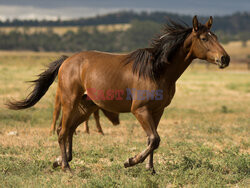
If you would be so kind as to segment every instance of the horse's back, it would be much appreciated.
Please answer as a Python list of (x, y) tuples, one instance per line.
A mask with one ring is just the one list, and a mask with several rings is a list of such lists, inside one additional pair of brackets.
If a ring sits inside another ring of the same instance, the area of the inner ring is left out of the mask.
[[(127, 101), (125, 92), (129, 85), (132, 85), (132, 80), (133, 74), (130, 70), (129, 65), (125, 65), (126, 55), (122, 54), (117, 54), (109, 53), (94, 51), (83, 53), (84, 58), (85, 57), (81, 75), (82, 79), (83, 86), (87, 91), (88, 95), (92, 98), (97, 105), (109, 111), (113, 111), (126, 112), (130, 111), (131, 105), (131, 101)], [(104, 98), (93, 99), (97, 97), (98, 93), (103, 93)], [(93, 93), (89, 92), (90, 89), (92, 89)], [(108, 97), (109, 93), (111, 95)], [(121, 97), (117, 96), (120, 95)]]

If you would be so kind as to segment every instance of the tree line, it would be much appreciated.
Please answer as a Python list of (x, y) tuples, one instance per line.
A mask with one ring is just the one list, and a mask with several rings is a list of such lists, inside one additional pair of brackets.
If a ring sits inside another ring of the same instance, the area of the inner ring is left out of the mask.
[(33, 33), (23, 32), (16, 31), (14, 30), (8, 33), (0, 33), (0, 49), (5, 50), (21, 50), (44, 51), (60, 51), (73, 52), (85, 50), (97, 50), (113, 52), (126, 52), (138, 48), (145, 47), (149, 46), (151, 39), (159, 32), (161, 28), (160, 24), (149, 21), (142, 22), (136, 21), (131, 21), (131, 28), (125, 31), (99, 32), (95, 27), (91, 33), (83, 30), (80, 26), (77, 32), (69, 31), (62, 35), (55, 34), (49, 27), (46, 32), (37, 32)]
[[(110, 24), (129, 23), (133, 20), (146, 21), (150, 21), (162, 24), (166, 22), (167, 18), (178, 20), (181, 20), (191, 25), (192, 16), (188, 15), (181, 15), (172, 13), (162, 12), (139, 12), (141, 13), (130, 11), (122, 11), (120, 12), (112, 13), (100, 16), (89, 18), (83, 18), (68, 20), (61, 20), (59, 17), (57, 21), (45, 20), (21, 20), (15, 19), (11, 21), (9, 20), (4, 21), (0, 21), (0, 27), (9, 26), (13, 27), (36, 26), (50, 27), (53, 26), (85, 26), (105, 24)], [(241, 12), (243, 13), (238, 12), (231, 15), (221, 16), (215, 16), (214, 22), (214, 26), (213, 26), (216, 31), (219, 30), (229, 33), (234, 34), (239, 32), (243, 32), (250, 31), (250, 26), (249, 22), (250, 18), (250, 12)], [(207, 17), (202, 16), (198, 18), (203, 21), (207, 21)]]
[[(88, 32), (83, 30), (80, 26), (77, 32), (69, 31), (62, 35), (59, 35), (53, 32), (53, 31), (49, 26), (46, 32), (34, 32), (36, 33), (21, 32), (14, 30), (8, 33), (0, 33), (0, 50), (21, 50), (44, 51), (57, 51), (74, 52), (86, 50), (97, 50), (111, 52), (127, 52), (135, 49), (148, 47), (150, 44), (152, 39), (157, 36), (160, 32), (162, 28), (162, 24), (156, 22), (150, 21), (141, 21), (135, 20), (131, 22), (131, 26), (127, 31), (100, 32), (95, 26), (92, 32)], [(223, 31), (217, 31), (217, 34), (221, 42), (225, 43), (234, 40), (242, 40), (243, 42), (249, 40), (250, 38), (249, 32), (240, 32), (236, 34), (230, 34)]]

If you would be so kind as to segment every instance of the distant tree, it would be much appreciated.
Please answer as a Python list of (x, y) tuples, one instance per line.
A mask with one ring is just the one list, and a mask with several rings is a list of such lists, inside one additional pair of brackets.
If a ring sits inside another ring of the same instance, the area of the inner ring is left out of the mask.
[(250, 40), (250, 32), (241, 32), (238, 34), (239, 40), (243, 41), (242, 42), (242, 46), (245, 47), (247, 46), (247, 41)]
[[(48, 25), (55, 24), (55, 22), (45, 20), (41, 21), (34, 20), (30, 21), (25, 21), (15, 20), (15, 24), (21, 24), (25, 23), (24, 32), (21, 32), (15, 29), (8, 33), (0, 32), (0, 49), (9, 50), (22, 50), (45, 51), (61, 51), (74, 52), (86, 50), (98, 50), (112, 52), (128, 52), (140, 48), (149, 47), (151, 40), (159, 34), (162, 26), (162, 24), (153, 21), (145, 20), (147, 18), (157, 19), (160, 15), (163, 16), (163, 13), (155, 13), (153, 14), (144, 12), (140, 14), (133, 14), (128, 17), (137, 17), (141, 20), (143, 16), (144, 21), (134, 20), (130, 22), (131, 27), (127, 31), (100, 32), (95, 25), (92, 31), (87, 31), (80, 26), (77, 32), (69, 31), (62, 35), (59, 35), (54, 32), (51, 26), (47, 26), (47, 31), (43, 32), (37, 32), (33, 33), (29, 32), (29, 25), (36, 24), (46, 24)], [(241, 40), (245, 46), (247, 41), (250, 40), (250, 32), (246, 31), (231, 33), (226, 30), (216, 30), (219, 39), (223, 44), (231, 41)], [(105, 17), (107, 24), (111, 19), (114, 22), (120, 19), (120, 15), (123, 19), (124, 22), (128, 19), (123, 16), (128, 14), (127, 13), (115, 14), (117, 18), (112, 15)], [(66, 23), (77, 24), (78, 22), (73, 20), (72, 22), (63, 21), (57, 20), (56, 24)], [(101, 16), (97, 18), (92, 18), (96, 23), (105, 18)], [(243, 15), (234, 15), (236, 20)], [(244, 18), (240, 23), (245, 23)], [(229, 15), (228, 20), (232, 18)], [(229, 26), (226, 24), (225, 29)]]
[[(7, 19), (4, 23), (0, 21), (0, 26), (46, 26), (44, 27), (53, 26), (85, 26), (89, 25), (112, 24), (129, 23), (134, 20), (145, 21), (150, 21), (162, 24), (166, 22), (167, 18), (169, 18), (177, 20), (181, 20), (191, 25), (192, 20), (192, 16), (188, 15), (181, 15), (172, 13), (164, 12), (143, 12), (123, 11), (119, 11), (119, 12), (102, 15), (90, 18), (84, 18), (68, 20), (61, 20), (59, 19), (54, 21), (48, 20), (40, 20), (42, 21), (34, 20), (21, 20), (15, 19), (11, 21)], [(220, 16), (216, 16), (214, 20), (213, 29), (215, 31), (221, 30), (227, 33), (234, 34), (239, 32), (243, 32), (250, 31), (250, 26), (249, 22), (250, 18), (250, 12), (240, 12), (230, 15)], [(199, 19), (204, 22), (207, 20), (207, 17), (199, 16)]]
[(151, 39), (155, 37), (159, 32), (161, 27), (160, 24), (150, 21), (143, 21), (143, 22), (136, 20), (135, 20), (131, 22), (131, 28), (124, 32), (122, 36), (122, 42), (123, 46), (122, 51), (129, 51), (138, 48), (143, 48), (149, 46), (150, 44)]

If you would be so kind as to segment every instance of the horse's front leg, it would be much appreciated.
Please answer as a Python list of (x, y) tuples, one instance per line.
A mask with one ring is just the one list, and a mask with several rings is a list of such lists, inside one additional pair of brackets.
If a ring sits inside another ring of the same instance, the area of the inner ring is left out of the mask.
[[(151, 170), (153, 175), (154, 173), (155, 175), (155, 172), (153, 162), (153, 156), (154, 152), (153, 150), (150, 154), (148, 159), (149, 159), (146, 164), (146, 169)], [(164, 111), (164, 109), (162, 109), (158, 111), (153, 114), (153, 117), (156, 128), (157, 129), (160, 119)], [(148, 138), (148, 145), (150, 145), (150, 141)]]
[(145, 106), (143, 106), (132, 111), (132, 112), (135, 116), (142, 126), (148, 137), (149, 143), (148, 147), (145, 150), (133, 157), (128, 159), (124, 164), (125, 167), (128, 167), (133, 166), (144, 161), (148, 155), (152, 153), (154, 150), (158, 148), (160, 142), (160, 138), (158, 134), (156, 129), (157, 127), (155, 124), (152, 114), (152, 112)]
[(89, 128), (88, 123), (89, 119), (87, 119), (84, 124), (85, 129), (84, 127), (84, 133), (90, 134), (89, 133)]
[[(146, 164), (146, 169), (153, 171), (152, 172), (152, 174), (155, 174), (156, 173), (154, 169), (153, 161), (153, 157), (154, 151), (152, 151), (149, 156), (148, 159), (147, 163)], [(150, 145), (150, 141), (148, 138), (148, 147)]]

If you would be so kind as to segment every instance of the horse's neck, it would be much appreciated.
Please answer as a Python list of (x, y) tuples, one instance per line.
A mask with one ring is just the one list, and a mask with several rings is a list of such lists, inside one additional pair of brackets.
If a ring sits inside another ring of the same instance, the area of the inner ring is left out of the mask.
[(193, 59), (192, 57), (188, 55), (188, 52), (181, 47), (176, 53), (172, 59), (170, 64), (166, 67), (165, 75), (164, 75), (168, 82), (169, 81), (175, 83), (187, 68), (189, 66)]

